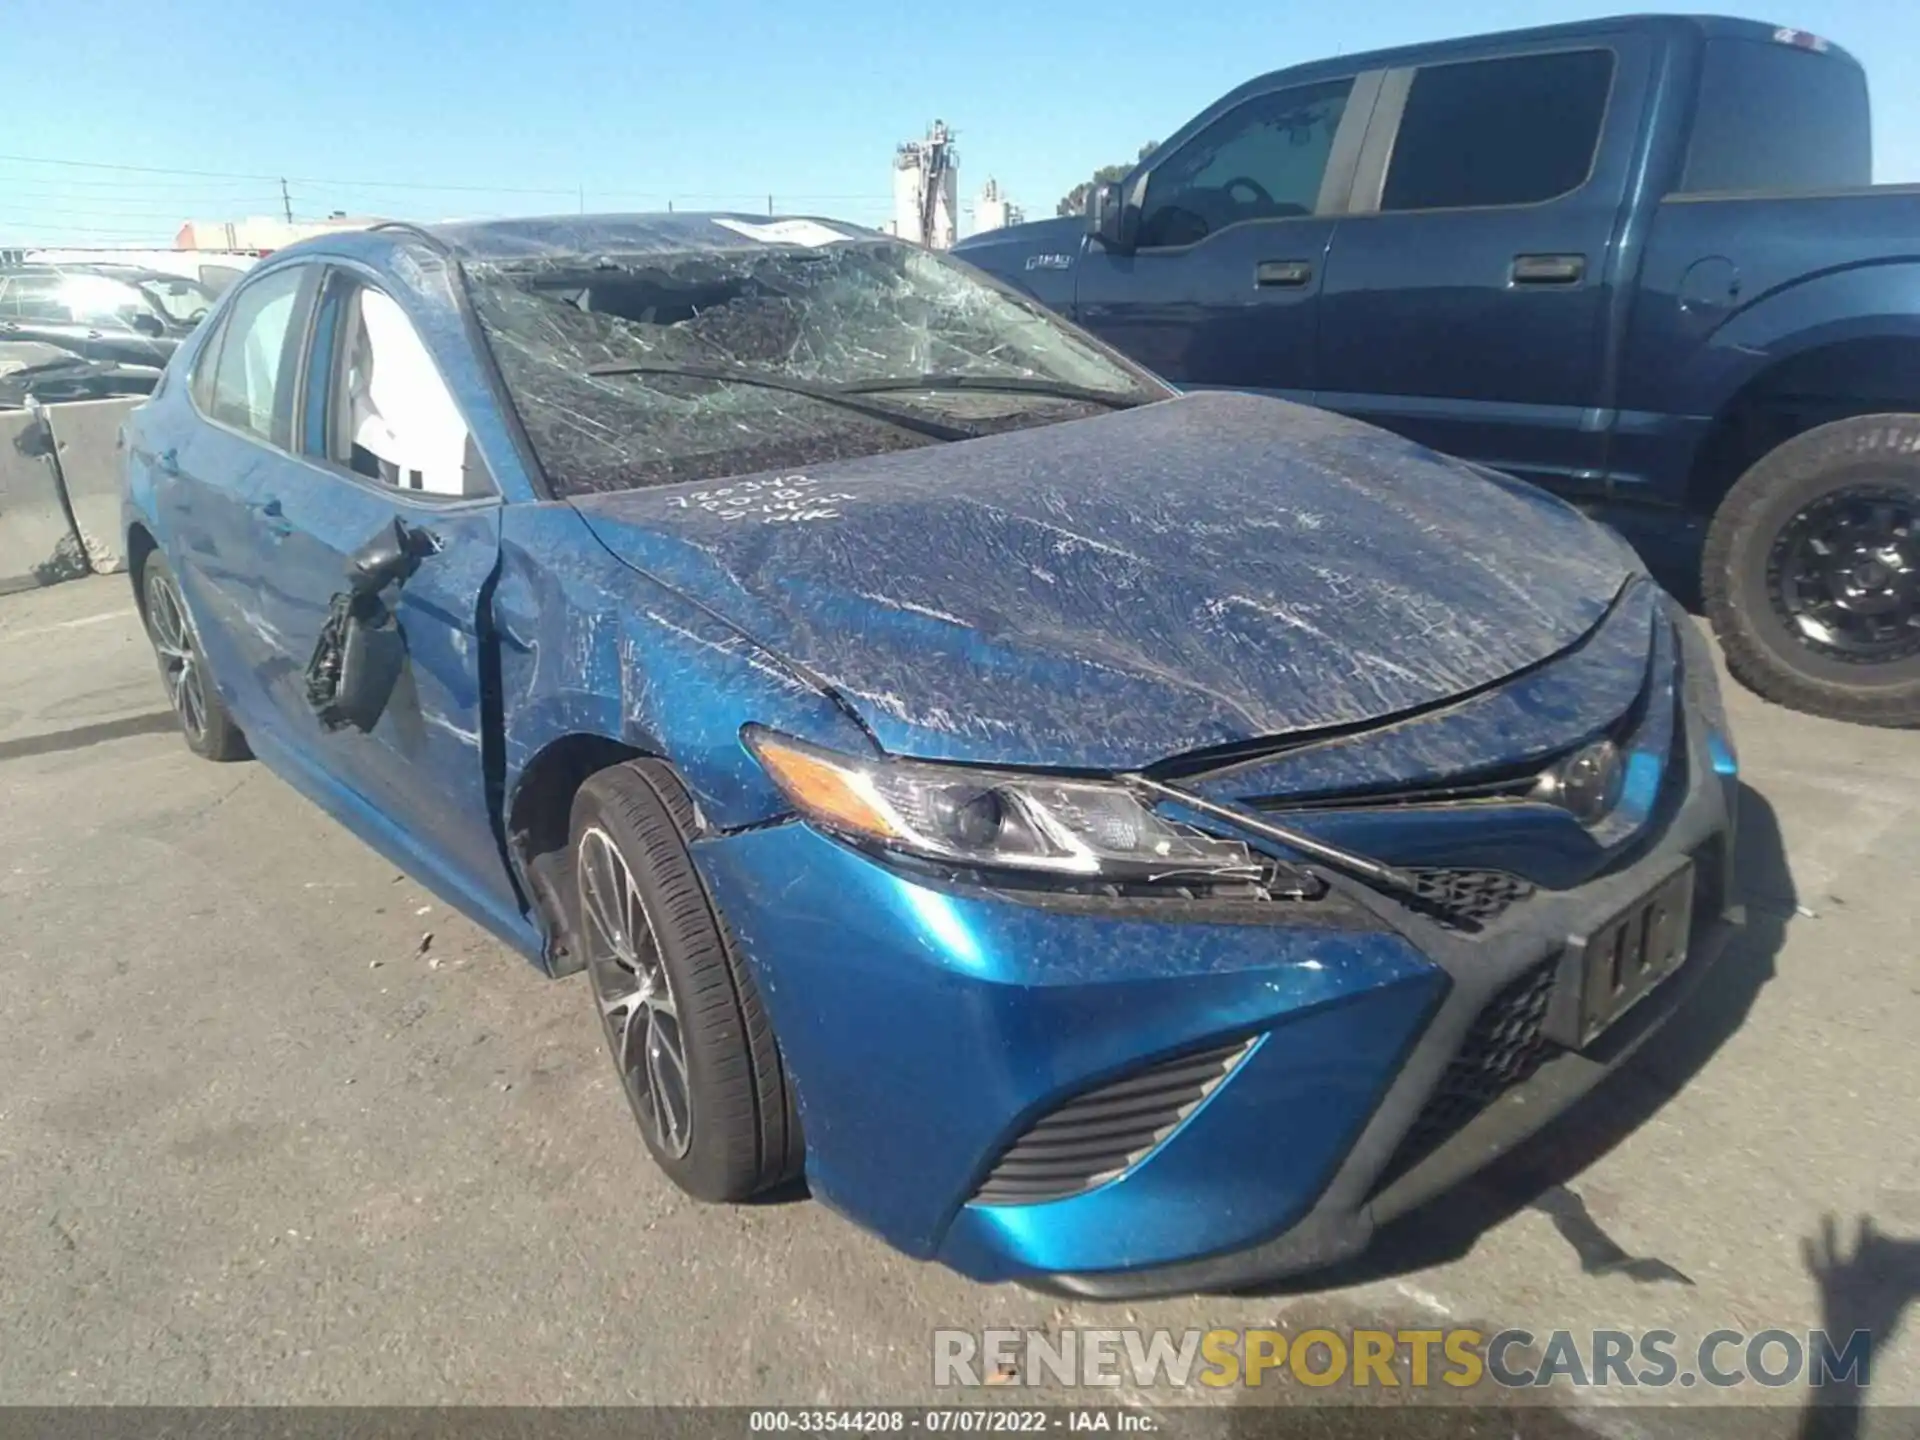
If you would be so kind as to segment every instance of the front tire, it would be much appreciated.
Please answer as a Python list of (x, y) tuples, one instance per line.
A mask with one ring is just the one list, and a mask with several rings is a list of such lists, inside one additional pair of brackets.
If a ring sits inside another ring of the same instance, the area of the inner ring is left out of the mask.
[(708, 896), (687, 847), (696, 825), (692, 803), (670, 768), (656, 760), (635, 760), (592, 775), (574, 799), (570, 827), (576, 926), (596, 1007), (634, 1117), (656, 1161), (679, 1188), (704, 1201), (740, 1201), (792, 1179), (802, 1168), (803, 1150), (795, 1096), (749, 971), (724, 920)]
[(1731, 489), (1712, 520), (1702, 561), (1704, 603), (1734, 677), (1763, 697), (1800, 711), (1861, 724), (1895, 727), (1920, 725), (1920, 414), (1879, 414), (1842, 420), (1803, 433), (1760, 459)]
[(187, 745), (196, 754), (218, 763), (249, 759), (251, 753), (244, 736), (217, 692), (181, 595), (177, 579), (163, 557), (157, 551), (146, 557), (139, 576), (142, 615), (167, 694)]

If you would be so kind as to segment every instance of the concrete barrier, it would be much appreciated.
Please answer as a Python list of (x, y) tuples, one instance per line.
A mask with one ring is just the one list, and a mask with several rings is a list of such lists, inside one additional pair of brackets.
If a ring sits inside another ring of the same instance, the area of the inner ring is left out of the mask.
[(88, 574), (89, 559), (76, 531), (62, 493), (50, 433), (39, 415), (30, 411), (0, 411), (0, 594), (49, 585)]
[(59, 403), (43, 408), (54, 440), (54, 452), (70, 515), (92, 570), (101, 574), (124, 571), (126, 563), (121, 533), (119, 428), (128, 412), (145, 401), (143, 396)]

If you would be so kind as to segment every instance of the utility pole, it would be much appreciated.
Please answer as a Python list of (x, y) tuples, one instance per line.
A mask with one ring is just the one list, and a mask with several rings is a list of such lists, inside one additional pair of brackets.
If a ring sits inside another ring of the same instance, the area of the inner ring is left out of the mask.
[(283, 206), (283, 215), (286, 223), (291, 224), (293, 220), (287, 179), (281, 177), (280, 184)]
[(770, 193), (767, 198), (767, 212), (770, 217), (775, 214), (774, 207), (774, 198)]
[(584, 185), (582, 182), (579, 187), (579, 213), (583, 215), (585, 211), (584, 198)]

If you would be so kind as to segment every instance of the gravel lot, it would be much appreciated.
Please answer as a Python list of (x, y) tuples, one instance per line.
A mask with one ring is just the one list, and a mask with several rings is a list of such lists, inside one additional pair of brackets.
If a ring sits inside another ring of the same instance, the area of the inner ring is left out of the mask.
[[(1016, 1325), (1613, 1327), (1878, 1330), (1873, 1399), (1920, 1405), (1920, 1155), (1913, 1122), (1920, 1109), (1920, 734), (1860, 730), (1789, 714), (1729, 689), (1747, 780), (1741, 881), (1752, 924), (1706, 994), (1580, 1110), (1476, 1183), (1391, 1232), (1365, 1268), (1268, 1295), (1105, 1307), (972, 1283), (905, 1259), (806, 1200), (727, 1210), (696, 1207), (660, 1180), (636, 1139), (590, 1018), (583, 981), (547, 982), (255, 765), (208, 766), (174, 735), (123, 577), (105, 577), (0, 601), (0, 967), (0, 1403), (859, 1403), (929, 1401), (933, 1328)], [(1622, 1395), (1559, 1396), (1574, 1433), (1667, 1433), (1610, 1411)], [(1805, 1393), (1662, 1391), (1662, 1403), (1764, 1403), (1783, 1426)], [(1129, 1405), (1230, 1404), (1244, 1395), (1127, 1391)], [(1849, 1434), (1913, 1434), (1914, 1415), (1848, 1415)], [(1356, 1397), (1291, 1389), (1262, 1401)], [(1808, 1254), (1835, 1225), (1836, 1255)]]

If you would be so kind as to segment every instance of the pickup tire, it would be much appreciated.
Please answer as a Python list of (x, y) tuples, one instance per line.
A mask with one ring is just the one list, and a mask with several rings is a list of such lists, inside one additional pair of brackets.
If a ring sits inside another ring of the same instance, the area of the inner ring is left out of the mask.
[(576, 795), (570, 814), (576, 927), (595, 1002), (624, 1089), (649, 1150), (671, 1180), (690, 1195), (711, 1202), (741, 1201), (799, 1175), (804, 1153), (796, 1101), (773, 1031), (730, 929), (705, 889), (687, 847), (697, 827), (693, 804), (672, 770), (662, 762), (643, 758), (611, 767), (591, 776)]
[(1767, 699), (1804, 712), (1867, 725), (1905, 727), (1920, 721), (1920, 414), (1877, 414), (1841, 420), (1803, 433), (1764, 456), (1735, 483), (1712, 518), (1704, 551), (1702, 585), (1706, 609), (1734, 677)]

